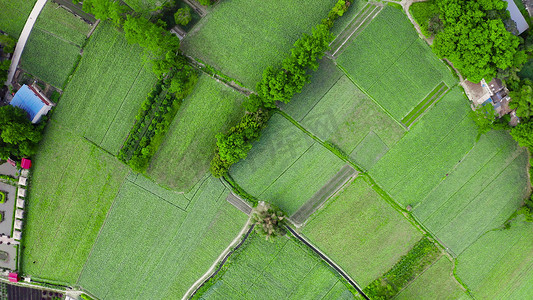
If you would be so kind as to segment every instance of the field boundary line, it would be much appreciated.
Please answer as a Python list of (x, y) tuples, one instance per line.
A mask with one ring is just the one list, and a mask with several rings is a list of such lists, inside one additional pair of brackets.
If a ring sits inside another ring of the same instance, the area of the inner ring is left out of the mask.
[[(433, 150), (437, 149), (443, 142), (469, 115), (465, 114), (461, 120), (453, 125), (450, 129), (446, 135), (442, 136), (442, 137), (435, 146), (429, 149), (428, 150), (421, 158), (416, 161), (416, 165), (414, 165), (411, 169), (406, 172), (404, 172), (404, 176), (401, 177), (405, 179), (405, 175), (408, 175), (412, 173), (419, 166), (421, 161), (425, 161), (425, 158), (433, 152)], [(391, 192), (400, 184), (401, 180), (401, 179), (397, 182), (390, 188)], [(474, 144), (469, 151), (474, 147), (475, 143)]]
[[(482, 169), (495, 157), (505, 149), (507, 148), (505, 147), (501, 147), (498, 151), (494, 152), (494, 154), (490, 156), (488, 160), (480, 166), (480, 168), (467, 179), (448, 199), (437, 208), (438, 211), (451, 197), (452, 197), (460, 190), (469, 182), (470, 182), (472, 178), (476, 176), (480, 171)], [(422, 200), (413, 207), (413, 210), (428, 198), (428, 196), (442, 184), (446, 178), (445, 176)], [(479, 142), (476, 142), (472, 148), (462, 157), (460, 161), (462, 161), (468, 158), (476, 146)], [(451, 171), (455, 171), (459, 165), (459, 163), (456, 163), (452, 169), (451, 170)], [(434, 212), (433, 211), (424, 221), (426, 220), (434, 214)]]
[[(334, 58), (338, 57), (337, 53), (341, 50), (342, 50), (346, 43), (347, 43), (352, 40), (352, 38), (359, 30), (360, 29), (364, 30), (372, 21), (372, 20), (376, 18), (383, 9), (383, 6), (374, 4), (370, 4), (374, 6), (375, 6), (362, 21), (352, 32), (339, 46), (336, 51), (333, 52), (332, 55)], [(344, 51), (341, 51), (340, 55)], [(377, 10), (376, 14), (374, 12)], [(357, 34), (355, 37), (359, 36)], [(369, 23), (365, 22), (369, 21)]]
[[(83, 171), (81, 172), (82, 176), (80, 176), (76, 182), (76, 186), (70, 194), (70, 198), (75, 195), (80, 185), (84, 180), (83, 178), (87, 171), (89, 167), (89, 161), (91, 160), (87, 160), (84, 165)], [(63, 223), (65, 219), (65, 215), (64, 214), (60, 221), (52, 240), (55, 240), (60, 230), (64, 224)], [(75, 201), (69, 201), (69, 202), (68, 206), (62, 206), (60, 211), (62, 212), (64, 208), (68, 215), (68, 213), (72, 205)], [(39, 269), (42, 273), (42, 268), (44, 268), (45, 267), (51, 253), (49, 252), (46, 256), (43, 263), (40, 267)], [(94, 152), (94, 149), (91, 149), (89, 156), (92, 156)], [(57, 222), (54, 223), (57, 224)], [(77, 241), (80, 242), (80, 240)], [(45, 244), (46, 246), (46, 241)]]
[[(123, 97), (120, 105), (117, 110), (116, 110), (114, 115), (113, 118), (109, 124), (106, 131), (102, 137), (102, 138), (99, 144), (103, 144), (104, 141), (117, 116), (122, 109), (126, 100), (126, 99), (129, 95), (133, 87), (136, 83), (143, 69), (146, 65), (147, 64), (143, 64), (139, 70), (135, 78), (132, 82), (127, 92)], [(130, 132), (133, 127), (133, 124), (130, 128)], [(123, 142), (122, 145), (119, 150), (120, 152), (120, 150), (124, 144)], [(128, 138), (129, 136), (129, 132), (128, 132)]]
[[(444, 202), (433, 212), (427, 217), (424, 221), (428, 220), (430, 218), (446, 204), (460, 191), (468, 184), (469, 184), (474, 177), (478, 175), (479, 172), (486, 166), (499, 154), (506, 148), (502, 147), (490, 157), (490, 159), (486, 162), (467, 180)], [(513, 157), (509, 163), (505, 164), (499, 173), (495, 175), (493, 174), (494, 177), (490, 181), (480, 192), (475, 195), (473, 199), (466, 204), (465, 207), (472, 201), (481, 193), (503, 172), (507, 169), (509, 165), (513, 163), (517, 157), (521, 154), (522, 150), (517, 155), (513, 154)], [(444, 180), (443, 178), (440, 183), (434, 188), (436, 188), (441, 185)], [(467, 156), (473, 150), (470, 150), (463, 158)], [(428, 197), (426, 196), (421, 202), (425, 200)], [(464, 208), (460, 210), (463, 211)]]
[[(491, 181), (464, 206), (459, 213), (454, 216), (451, 220), (439, 229), (439, 231), (453, 222), (453, 220), (457, 219), (460, 213), (462, 213), (466, 208), (469, 205), (482, 193), (490, 186), (490, 184), (494, 182), (509, 166), (511, 164), (517, 159), (520, 154), (518, 154), (508, 165), (499, 172), (497, 174)], [(455, 257), (457, 257), (461, 254), (480, 237), (487, 232), (491, 231), (491, 229), (487, 229), (487, 225), (482, 229), (482, 233), (480, 234), (470, 243), (460, 252), (462, 253), (458, 253)], [(491, 221), (494, 219), (492, 217)]]
[[(314, 109), (322, 100), (333, 88), (342, 78), (342, 77), (347, 75), (343, 74), (335, 81), (335, 82), (320, 98), (299, 121), (298, 119), (297, 122), (303, 122), (304, 120)], [(330, 58), (324, 57), (324, 59), (328, 59)], [(334, 62), (334, 61), (330, 59), (332, 62), (333, 64)], [(281, 107), (280, 110), (284, 111)]]
[(349, 78), (352, 83), (368, 97), (372, 101), (380, 108), (393, 120), (406, 132), (408, 131), (404, 124), (399, 121), (394, 117), (393, 117), (391, 113), (386, 109), (376, 100), (364, 89), (363, 89), (347, 71), (342, 65), (339, 65), (335, 60), (335, 63), (339, 69), (341, 69), (345, 75)]
[(275, 178), (273, 182), (266, 187), (260, 194), (259, 192), (258, 198), (259, 198), (273, 185), (298, 161), (316, 144), (316, 141), (315, 141), (302, 153), (289, 165), (283, 171), (279, 176)]
[(289, 226), (285, 226), (294, 236), (308, 247), (314, 252), (319, 255), (319, 257), (329, 265), (341, 275), (351, 285), (359, 292), (361, 296), (367, 300), (371, 300), (368, 297), (359, 286), (355, 280), (354, 280), (340, 267), (331, 259), (319, 249), (312, 244), (302, 235), (301, 235)]
[(126, 178), (125, 180), (126, 180), (137, 187), (155, 196), (161, 200), (169, 204), (170, 205), (175, 207), (182, 211), (187, 213), (188, 212), (184, 209), (173, 203), (158, 195), (146, 188)]

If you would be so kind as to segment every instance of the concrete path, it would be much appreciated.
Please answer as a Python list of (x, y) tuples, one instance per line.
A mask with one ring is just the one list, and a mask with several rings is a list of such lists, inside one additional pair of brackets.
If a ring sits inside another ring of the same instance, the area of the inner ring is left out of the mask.
[(21, 57), (23, 51), (26, 43), (37, 18), (42, 10), (47, 1), (48, 0), (38, 0), (29, 16), (17, 42), (15, 50), (13, 54), (12, 61), (9, 71), (8, 77), (6, 83), (7, 85), (11, 85), (13, 78)]

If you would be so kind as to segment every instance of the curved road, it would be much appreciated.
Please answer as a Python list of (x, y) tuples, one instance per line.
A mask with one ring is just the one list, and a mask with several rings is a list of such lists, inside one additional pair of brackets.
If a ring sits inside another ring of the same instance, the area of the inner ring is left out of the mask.
[(25, 45), (37, 18), (42, 10), (47, 1), (48, 0), (38, 0), (32, 10), (19, 37), (13, 56), (6, 83), (7, 85), (11, 85), (11, 81), (12, 81), (19, 62)]

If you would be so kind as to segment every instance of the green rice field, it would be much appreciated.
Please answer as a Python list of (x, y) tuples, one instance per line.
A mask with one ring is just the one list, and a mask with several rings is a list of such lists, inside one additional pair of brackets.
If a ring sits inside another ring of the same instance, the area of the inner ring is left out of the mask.
[(32, 182), (26, 206), (27, 214), (23, 233), (22, 268), (25, 274), (38, 278), (75, 284), (111, 205), (128, 171), (126, 166), (122, 165), (113, 157), (84, 140), (72, 134), (65, 128), (52, 121), (48, 128), (34, 160), (35, 162), (32, 173)]
[(219, 180), (207, 176), (193, 192), (183, 196), (191, 197), (191, 201), (185, 210), (172, 204), (172, 197), (162, 198), (146, 188), (128, 180), (122, 186), (83, 270), (78, 283), (97, 297), (109, 299), (180, 299), (193, 283), (208, 270), (212, 263), (237, 235), (246, 222), (247, 216), (243, 214), (225, 200), (229, 192)]
[(357, 85), (372, 96), (381, 106), (399, 122), (443, 80), (450, 88), (458, 82), (451, 74), (449, 70), (432, 52), (425, 42), (419, 39), (411, 24), (403, 12), (387, 5), (382, 11), (347, 48), (337, 59), (338, 64)]
[(241, 187), (249, 193), (263, 200), (273, 203), (290, 215), (294, 213), (337, 173), (345, 163), (338, 157), (318, 143), (281, 115), (277, 114), (273, 116), (263, 134), (261, 140), (255, 143), (247, 158), (232, 167), (229, 173)]
[(418, 240), (422, 239), (422, 234), (405, 218), (382, 198), (362, 177), (357, 177), (354, 182), (347, 186), (339, 193), (328, 201), (325, 206), (312, 216), (303, 230), (304, 235), (310, 239), (315, 245), (344, 269), (363, 288), (394, 266), (401, 256), (406, 254)]
[(22, 0), (18, 1), (8, 0), (0, 0), (0, 7), (3, 9), (0, 9), (0, 30), (4, 31), (9, 35), (13, 37), (18, 39), (27, 20), (27, 19), (33, 8), (33, 7), (37, 0)]
[(135, 45), (131, 45), (126, 42), (124, 35), (108, 23), (101, 23), (96, 30), (86, 48), (74, 77), (65, 90), (53, 119), (68, 128), (114, 155), (120, 148), (127, 137), (137, 112), (156, 80), (149, 65), (144, 65), (142, 49)]
[(227, 269), (209, 289), (200, 295), (199, 299), (318, 299), (354, 299), (354, 296), (335, 272), (308, 249), (291, 238), (280, 238), (270, 243), (257, 234), (252, 234), (239, 251), (231, 256)]
[(182, 48), (186, 53), (200, 59), (230, 77), (238, 80), (248, 87), (252, 89), (261, 78), (264, 69), (273, 64), (281, 63), (282, 58), (288, 54), (294, 42), (304, 33), (310, 33), (312, 28), (327, 16), (328, 12), (336, 1), (332, 0), (319, 1), (311, 0), (303, 0), (298, 2), (278, 0), (253, 2), (244, 0), (231, 0), (218, 3), (211, 12), (196, 25), (183, 41)]
[(207, 172), (216, 146), (216, 134), (227, 130), (233, 125), (237, 123), (243, 112), (242, 103), (244, 96), (207, 76), (202, 75), (191, 94), (185, 99), (183, 104), (170, 127), (167, 137), (154, 157), (148, 170), (148, 174), (162, 184), (181, 191), (187, 191)]

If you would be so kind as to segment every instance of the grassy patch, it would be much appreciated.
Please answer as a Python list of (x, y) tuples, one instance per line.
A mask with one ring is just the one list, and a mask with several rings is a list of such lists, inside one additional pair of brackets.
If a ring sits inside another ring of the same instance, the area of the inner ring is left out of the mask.
[(327, 203), (325, 207), (314, 214), (303, 229), (303, 233), (317, 246), (344, 269), (361, 286), (366, 286), (393, 267), (398, 260), (409, 251), (422, 236), (415, 227), (376, 193), (362, 178), (358, 177), (355, 181)]
[(22, 30), (33, 7), (37, 0), (25, 0), (21, 1), (5, 0), (0, 0), (0, 7), (3, 9), (0, 9), (0, 29), (8, 34), (13, 37), (18, 39)]
[(399, 294), (395, 299), (428, 299), (459, 299), (463, 296), (466, 296), (465, 292), (454, 278), (452, 273), (453, 265), (451, 261), (445, 256), (442, 257)]
[(283, 299), (320, 299), (329, 294), (332, 289), (336, 287), (334, 293), (342, 295), (347, 299), (351, 299), (355, 297), (326, 264), (302, 247), (304, 246), (288, 238), (278, 238), (272, 243), (264, 240), (264, 238), (254, 233), (249, 237), (242, 249), (232, 257), (224, 274), (206, 291), (199, 298), (204, 299), (235, 299), (239, 298), (246, 299), (268, 299), (272, 298)]
[(79, 284), (99, 298), (125, 299), (179, 299), (197, 279), (205, 273), (218, 256), (236, 236), (246, 221), (247, 217), (224, 200), (229, 192), (218, 179), (207, 177), (199, 186), (197, 190), (184, 196), (191, 198), (191, 202), (185, 211), (175, 206), (132, 182), (125, 182), (118, 195), (80, 278)]
[(421, 31), (426, 37), (430, 37), (432, 35), (429, 31), (429, 21), (434, 17), (439, 15), (440, 11), (436, 4), (434, 0), (430, 0), (428, 1), (411, 3), (413, 4), (409, 7), (409, 11), (413, 17), (420, 27)]
[(383, 10), (340, 56), (337, 61), (347, 73), (360, 87), (366, 91), (386, 110), (399, 121), (413, 109), (440, 81), (444, 81), (448, 86), (454, 86), (456, 82), (447, 67), (439, 60), (435, 56), (427, 45), (419, 39), (411, 24), (402, 11), (386, 6)]
[(125, 0), (124, 2), (134, 10), (137, 12), (144, 13), (150, 12), (152, 10), (165, 4), (169, 0)]
[(20, 67), (29, 73), (46, 82), (56, 87), (61, 88), (69, 76), (74, 65), (78, 62), (78, 58), (81, 48), (66, 42), (54, 36), (42, 31), (38, 28), (34, 28), (29, 38), (21, 59)]
[(273, 64), (280, 63), (282, 59), (289, 51), (293, 44), (304, 32), (308, 32), (326, 16), (336, 0), (317, 1), (311, 0), (305, 0), (296, 2), (288, 1), (266, 1), (254, 2), (243, 0), (231, 0), (218, 3), (210, 14), (199, 22), (182, 43), (182, 49), (188, 54), (199, 58), (223, 73), (242, 82), (248, 87), (253, 87), (260, 80), (264, 69)]
[(440, 256), (440, 251), (435, 244), (426, 238), (423, 238), (413, 246), (414, 247), (393, 266), (389, 271), (366, 287), (363, 291), (367, 295), (372, 299), (388, 299), (394, 296), (413, 279), (420, 274)]
[(127, 168), (111, 156), (82, 139), (73, 135), (53, 121), (48, 127), (35, 159), (35, 165), (32, 174), (32, 183), (29, 197), (27, 201), (27, 214), (23, 240), (24, 248), (22, 252), (22, 269), (24, 273), (41, 278), (75, 284), (105, 218), (108, 210), (127, 172)]
[(523, 221), (523, 217), (520, 217), (512, 223), (512, 228), (489, 231), (464, 251), (458, 258), (456, 268), (456, 274), (468, 287), (476, 298), (481, 299), (485, 298), (500, 299), (527, 299), (533, 292), (533, 287), (531, 283), (533, 279), (533, 262), (531, 258), (533, 251), (533, 223)]
[(101, 23), (98, 27), (84, 51), (83, 57), (75, 74), (63, 95), (55, 113), (54, 117), (58, 122), (67, 127), (113, 154), (117, 153), (128, 135), (138, 109), (155, 82), (155, 77), (144, 63), (142, 57), (142, 49), (135, 45), (129, 45), (125, 40), (124, 36), (109, 23)]
[(237, 122), (242, 114), (242, 103), (244, 96), (207, 76), (201, 76), (191, 94), (185, 99), (168, 132), (166, 139), (153, 159), (148, 171), (149, 175), (169, 187), (183, 191), (190, 189), (205, 173), (213, 156), (216, 143), (216, 134), (224, 131)]

